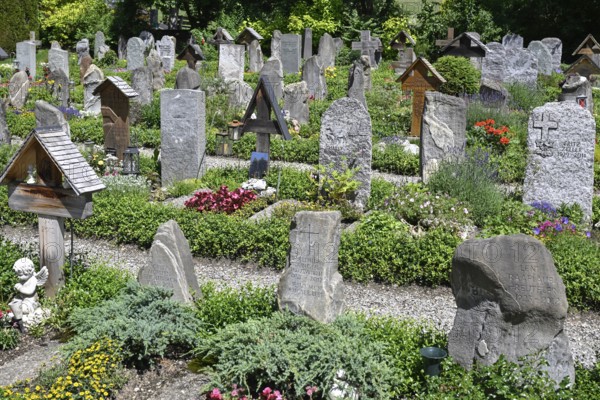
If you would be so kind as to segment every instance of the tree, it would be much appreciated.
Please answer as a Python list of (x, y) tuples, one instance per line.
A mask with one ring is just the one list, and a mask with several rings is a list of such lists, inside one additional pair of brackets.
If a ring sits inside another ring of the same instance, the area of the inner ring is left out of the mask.
[(0, 46), (9, 53), (15, 51), (17, 42), (29, 39), (29, 31), (37, 31), (39, 26), (38, 13), (38, 0), (21, 0), (17, 1), (0, 1), (0, 21), (2, 21), (2, 27), (0, 30)]

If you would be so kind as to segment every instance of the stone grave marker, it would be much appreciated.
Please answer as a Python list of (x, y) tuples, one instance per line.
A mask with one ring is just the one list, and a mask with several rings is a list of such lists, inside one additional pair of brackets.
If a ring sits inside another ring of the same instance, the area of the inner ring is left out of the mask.
[(284, 77), (282, 64), (280, 60), (276, 58), (272, 58), (265, 62), (263, 67), (260, 72), (260, 77), (269, 82), (273, 90), (275, 96), (277, 100), (280, 100), (283, 96)]
[(491, 42), (486, 45), (488, 49), (485, 57), (482, 62), (482, 80), (484, 79), (500, 83), (504, 82), (506, 74), (506, 64), (505, 66), (506, 51), (503, 45), (497, 42)]
[(118, 41), (118, 59), (123, 60), (127, 59), (127, 41), (124, 36), (120, 35)]
[(185, 66), (179, 70), (176, 76), (175, 89), (188, 89), (195, 90), (199, 88), (201, 84), (201, 80), (200, 76), (197, 71), (193, 69), (188, 66)]
[(229, 99), (229, 103), (230, 107), (246, 109), (252, 97), (254, 90), (248, 83), (242, 81), (234, 80), (229, 80), (227, 83), (228, 87)]
[(231, 79), (236, 80), (243, 81), (243, 77), (245, 60), (245, 45), (229, 44), (221, 44), (219, 48), (219, 58), (218, 71), (219, 77), (225, 80)]
[(159, 90), (163, 88), (165, 84), (165, 75), (163, 65), (163, 58), (161, 58), (157, 51), (153, 49), (150, 53), (146, 59), (147, 68), (148, 67), (152, 73), (152, 87), (155, 91)]
[(344, 43), (342, 39), (338, 37), (333, 38), (333, 39), (336, 50), (336, 56), (339, 55), (339, 54), (341, 50), (344, 46)]
[(260, 41), (264, 39), (261, 35), (257, 33), (254, 29), (250, 27), (246, 27), (238, 36), (236, 39), (236, 43), (245, 45), (248, 52), (249, 72), (258, 72), (262, 69), (263, 65), (263, 57), (262, 50), (260, 45)]
[(506, 57), (505, 61), (507, 65), (505, 80), (508, 83), (520, 83), (534, 88), (537, 84), (537, 77), (538, 71), (537, 60), (534, 54), (526, 49), (514, 47), (506, 49)]
[(165, 70), (169, 71), (173, 70), (174, 66), (175, 58), (175, 47), (174, 38), (165, 34), (160, 40), (156, 42), (156, 49), (162, 61), (163, 66)]
[(36, 127), (60, 126), (63, 131), (70, 137), (70, 127), (62, 112), (57, 108), (51, 104), (45, 101), (41, 100), (37, 100), (35, 103), (35, 110), (34, 110), (36, 122)]
[(284, 93), (283, 97), (284, 101), (284, 110), (288, 111), (290, 118), (297, 120), (300, 125), (305, 124), (309, 122), (309, 110), (308, 101), (310, 96), (308, 88), (305, 81), (303, 81), (284, 86)]
[(97, 31), (95, 35), (94, 46), (94, 57), (98, 60), (102, 59), (105, 53), (105, 50), (102, 54), (102, 51), (105, 49), (101, 49), (105, 46), (106, 46), (104, 33), (101, 31)]
[(332, 37), (327, 32), (320, 37), (319, 44), (318, 54), (321, 60), (324, 69), (335, 66), (335, 61), (337, 53), (336, 49), (335, 44)]
[(11, 137), (6, 120), (6, 112), (8, 101), (0, 100), (0, 145), (5, 144), (11, 144)]
[(370, 64), (372, 68), (376, 69), (378, 65), (378, 62), (376, 57), (376, 53), (382, 51), (382, 47), (380, 39), (375, 38), (371, 38), (371, 34), (369, 30), (360, 31), (361, 39), (359, 42), (352, 42), (352, 50), (357, 50), (361, 51), (361, 55), (365, 55), (369, 56), (370, 60)]
[(201, 178), (204, 174), (206, 166), (205, 160), (206, 146), (205, 121), (205, 95), (202, 90), (176, 89), (174, 90), (164, 90), (160, 92), (161, 108), (161, 175), (163, 187), (167, 187), (177, 181), (195, 178)]
[(512, 48), (517, 49), (519, 49), (523, 48), (524, 44), (523, 39), (520, 35), (512, 33), (510, 33), (505, 35), (502, 39), (502, 45), (507, 49)]
[(153, 96), (153, 77), (151, 69), (148, 67), (141, 67), (131, 72), (132, 87), (139, 95), (135, 100), (135, 102), (141, 105), (146, 105), (151, 103)]
[(422, 123), (420, 156), (421, 162), (420, 169), (422, 181), (426, 183), (431, 175), (437, 170), (440, 163), (446, 160), (463, 157), (466, 147), (466, 104), (463, 99), (437, 92), (426, 92)]
[(353, 179), (359, 181), (360, 185), (351, 199), (354, 205), (360, 208), (365, 208), (370, 194), (371, 182), (372, 143), (371, 132), (371, 121), (369, 113), (358, 100), (346, 97), (334, 101), (322, 116), (320, 138), (319, 164), (328, 167), (332, 167), (341, 172), (351, 168), (358, 168)]
[(493, 108), (506, 109), (507, 102), (510, 96), (508, 91), (501, 83), (497, 81), (493, 81), (486, 78), (481, 79), (479, 94), (479, 99), (484, 106)]
[(272, 35), (270, 48), (271, 46), (271, 57), (269, 58), (276, 58), (281, 60), (281, 42), (282, 34), (279, 30), (275, 30)]
[(57, 48), (51, 48), (48, 52), (48, 61), (50, 72), (60, 69), (68, 76), (70, 71), (69, 66), (69, 55), (68, 51)]
[(144, 45), (143, 51), (145, 57), (149, 54), (150, 50), (154, 49), (155, 45), (155, 39), (152, 33), (148, 31), (142, 31), (139, 36), (139, 38), (143, 41)]
[(536, 56), (538, 62), (537, 64), (538, 72), (544, 75), (551, 75), (553, 69), (553, 65), (554, 61), (551, 53), (547, 46), (541, 41), (531, 41), (528, 46), (528, 50)]
[(403, 30), (394, 37), (390, 44), (391, 48), (398, 51), (397, 61), (393, 62), (392, 66), (397, 74), (401, 74), (416, 60), (416, 56), (413, 48), (416, 44), (415, 40), (405, 31)]
[(312, 48), (313, 44), (312, 43), (313, 36), (311, 28), (305, 28), (303, 33), (302, 40), (302, 58), (306, 60), (313, 56)]
[(281, 41), (280, 50), (282, 66), (285, 73), (297, 73), (300, 71), (301, 63), (301, 36), (296, 34), (283, 34), (281, 37)]
[(319, 100), (325, 99), (327, 95), (327, 86), (325, 78), (324, 67), (319, 56), (315, 55), (305, 61), (302, 70), (302, 80), (306, 82), (310, 94), (314, 99)]
[(76, 50), (78, 57), (78, 63), (80, 66), (82, 58), (87, 55), (88, 56), (90, 56), (89, 49), (89, 39), (85, 38), (76, 43)]
[(70, 82), (69, 78), (65, 72), (61, 69), (54, 69), (49, 74), (49, 78), (54, 81), (53, 88), (53, 96), (60, 101), (61, 106), (65, 107), (69, 107), (70, 97)]
[(9, 96), (10, 104), (14, 107), (18, 109), (22, 108), (25, 104), (27, 100), (30, 86), (30, 82), (27, 75), (25, 71), (22, 70), (14, 74), (11, 78), (9, 84)]
[[(348, 97), (353, 98), (357, 100), (368, 110), (367, 102), (365, 95), (365, 76), (364, 65), (360, 60), (356, 60), (353, 64), (349, 71), (348, 86)], [(360, 56), (366, 58), (368, 63), (368, 56)]]
[(150, 252), (151, 261), (141, 269), (138, 275), (138, 282), (143, 285), (151, 285), (173, 290), (172, 299), (184, 303), (193, 303), (195, 299), (201, 298), (202, 295), (194, 269), (193, 259), (189, 244), (177, 222), (173, 220), (160, 225), (154, 237)]
[(83, 82), (84, 77), (89, 68), (93, 63), (93, 61), (92, 57), (88, 54), (87, 54), (82, 57), (80, 64), (80, 82)]
[(552, 70), (555, 71), (559, 70), (562, 60), (562, 41), (558, 38), (553, 37), (550, 37), (542, 39), (542, 43), (547, 46), (552, 56)]
[(84, 93), (84, 110), (92, 115), (98, 115), (101, 111), (101, 104), (100, 97), (93, 94), (95, 90), (104, 80), (104, 75), (101, 69), (96, 66), (93, 63), (87, 70), (83, 79)]
[(555, 267), (551, 254), (540, 241), (528, 235), (519, 234), (508, 236), (499, 236), (489, 239), (474, 239), (465, 241), (456, 249), (452, 262), (450, 281), (457, 305), (457, 310), (453, 327), (448, 337), (448, 348), (450, 356), (463, 367), (470, 369), (474, 364), (493, 365), (502, 354), (510, 361), (519, 363), (519, 358), (527, 356), (544, 358), (548, 362), (548, 366), (542, 366), (557, 383), (567, 376), (574, 383), (574, 364), (565, 327), (568, 306), (564, 284)]
[(586, 219), (590, 219), (592, 214), (594, 149), (595, 143), (595, 120), (587, 109), (572, 101), (547, 103), (534, 109), (529, 118), (527, 142), (529, 153), (523, 190), (523, 201), (528, 204), (538, 201), (548, 202), (557, 209), (562, 203), (571, 204), (577, 203), (581, 206)]
[(582, 76), (568, 74), (565, 80), (561, 87), (562, 92), (559, 96), (559, 101), (571, 101), (575, 102), (584, 108), (587, 108), (593, 115), (594, 105), (592, 91), (592, 86), (589, 80)]
[(16, 58), (19, 63), (19, 69), (22, 71), (28, 71), (33, 80), (35, 80), (36, 74), (36, 47), (35, 43), (28, 41), (25, 41), (16, 43)]
[(144, 66), (145, 54), (145, 48), (146, 46), (143, 40), (137, 37), (131, 37), (127, 42), (127, 70), (132, 71), (136, 69)]
[(288, 310), (296, 314), (304, 315), (323, 323), (332, 323), (344, 310), (344, 290), (342, 277), (338, 271), (338, 257), (341, 229), (341, 213), (337, 211), (322, 212), (302, 211), (295, 214), (291, 225), (290, 236), (290, 248), (286, 267), (280, 279), (277, 294), (278, 302), (280, 310)]

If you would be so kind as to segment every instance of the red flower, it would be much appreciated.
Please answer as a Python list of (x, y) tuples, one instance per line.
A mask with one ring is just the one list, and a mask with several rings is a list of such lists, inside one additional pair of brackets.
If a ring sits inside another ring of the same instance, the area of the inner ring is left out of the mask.
[(506, 137), (503, 137), (500, 139), (500, 143), (504, 145), (508, 145), (510, 143), (510, 139)]

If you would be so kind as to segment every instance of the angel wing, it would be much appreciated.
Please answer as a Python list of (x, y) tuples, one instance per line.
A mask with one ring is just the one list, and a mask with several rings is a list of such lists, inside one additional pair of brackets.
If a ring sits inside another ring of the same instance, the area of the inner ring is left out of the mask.
[(43, 286), (46, 282), (49, 276), (48, 270), (46, 266), (43, 266), (40, 270), (35, 276), (37, 280), (37, 286)]

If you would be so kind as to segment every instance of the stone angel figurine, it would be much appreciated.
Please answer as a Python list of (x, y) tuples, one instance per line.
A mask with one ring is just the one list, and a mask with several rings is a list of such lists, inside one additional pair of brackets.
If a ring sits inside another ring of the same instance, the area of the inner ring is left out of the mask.
[(20, 281), (14, 287), (17, 292), (16, 296), (10, 301), (9, 306), (13, 313), (13, 320), (17, 325), (22, 334), (25, 332), (25, 327), (30, 325), (36, 318), (37, 314), (41, 314), (41, 309), (36, 291), (38, 286), (44, 285), (48, 278), (49, 274), (46, 266), (43, 266), (38, 273), (35, 273), (34, 263), (28, 258), (21, 258), (14, 263), (13, 269)]

